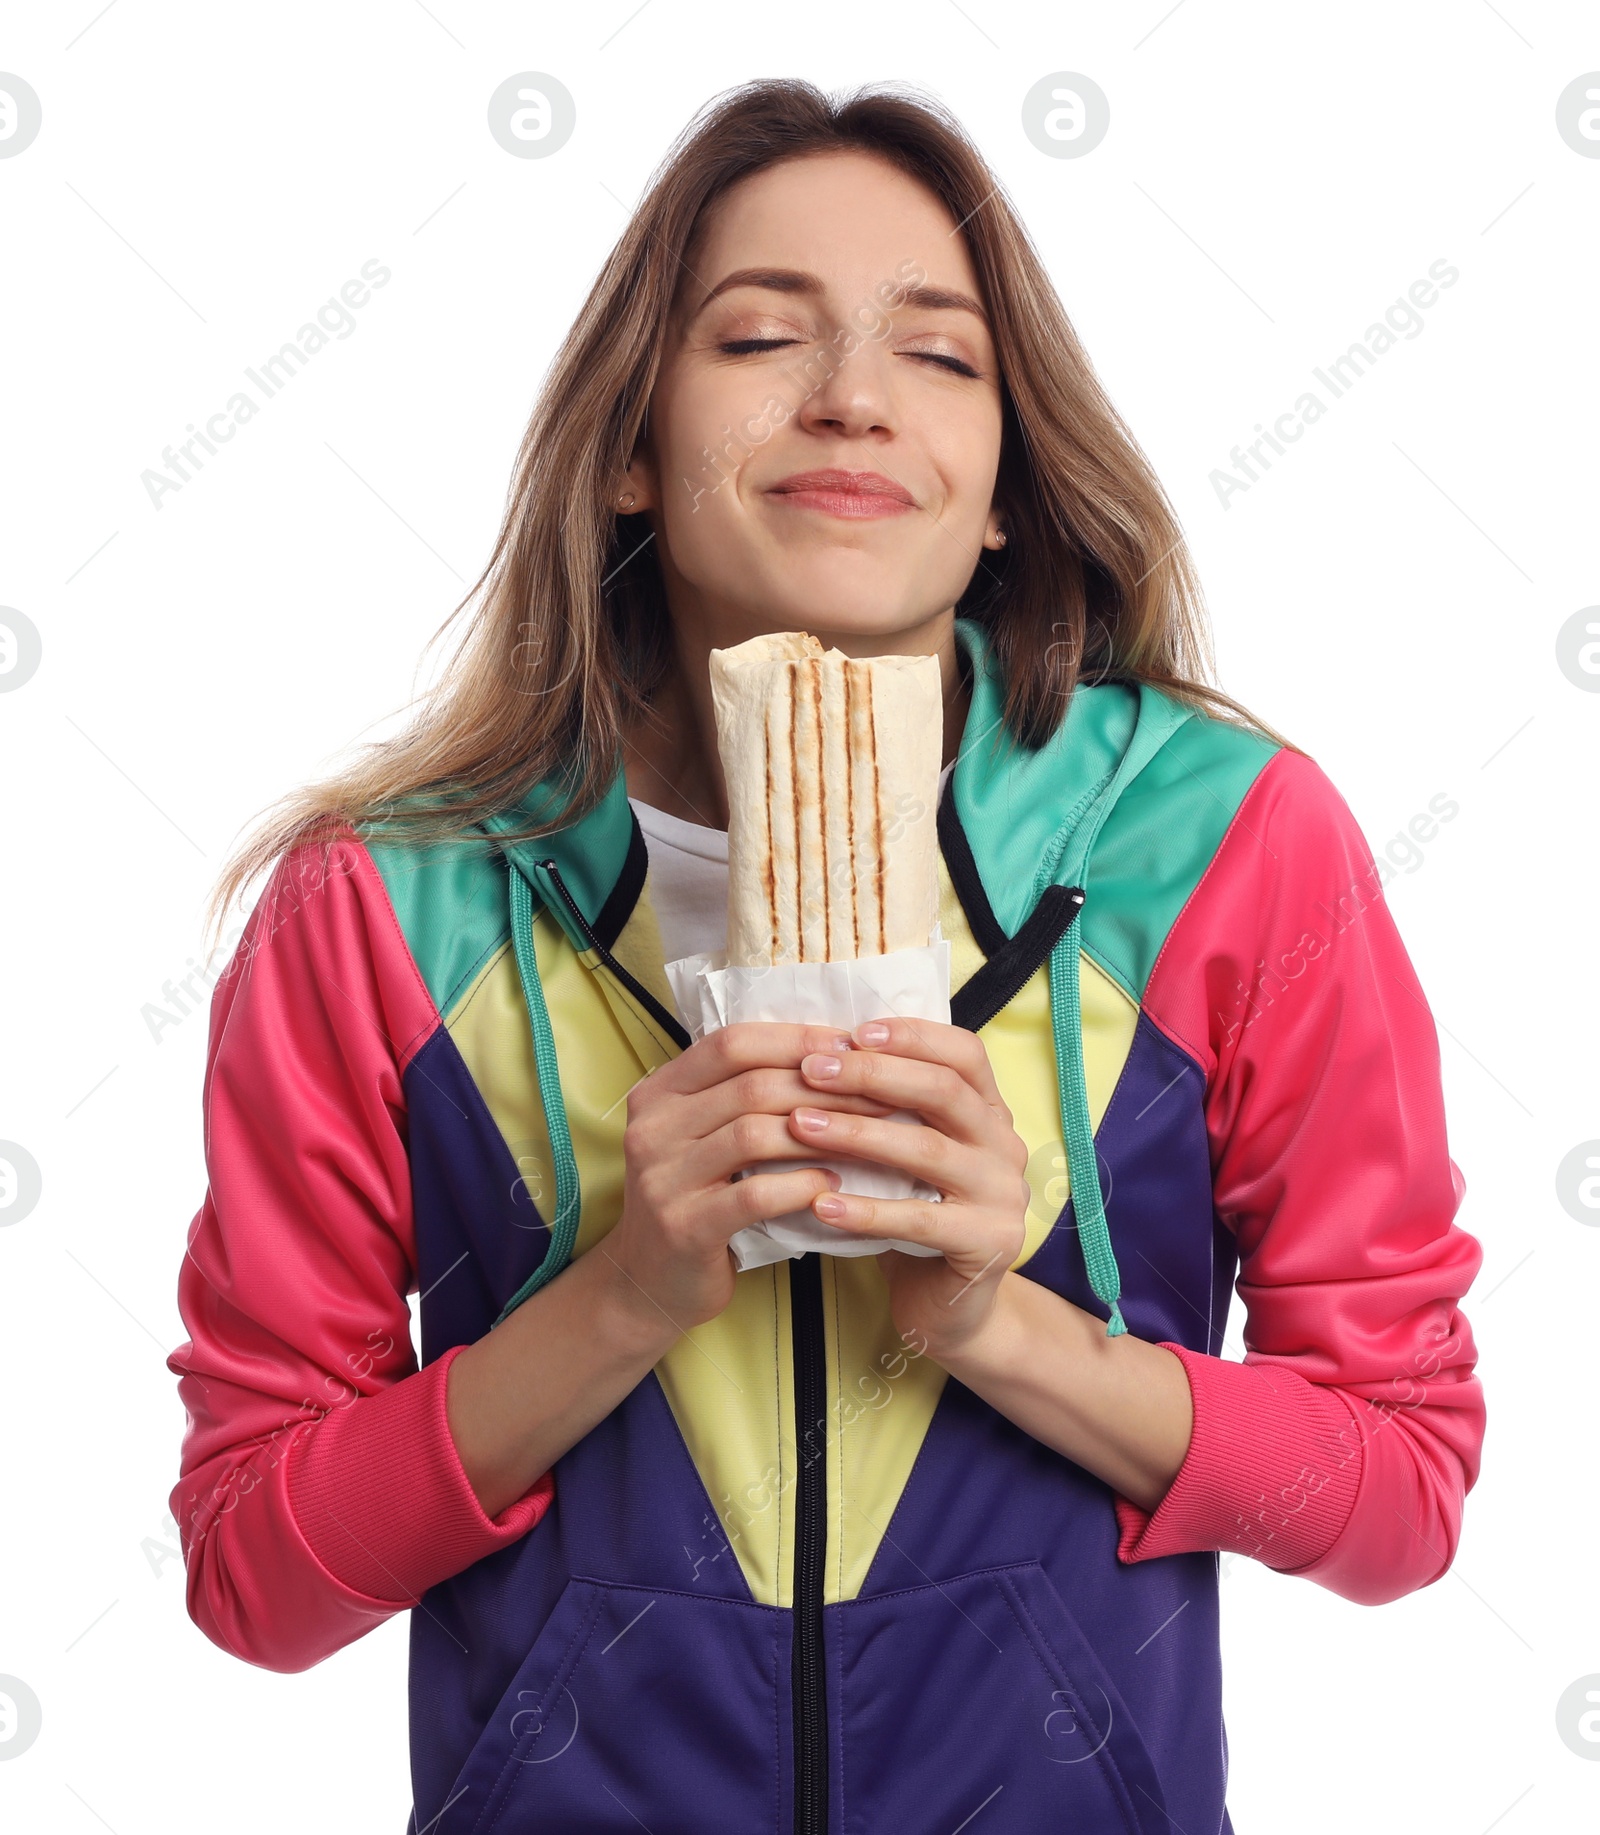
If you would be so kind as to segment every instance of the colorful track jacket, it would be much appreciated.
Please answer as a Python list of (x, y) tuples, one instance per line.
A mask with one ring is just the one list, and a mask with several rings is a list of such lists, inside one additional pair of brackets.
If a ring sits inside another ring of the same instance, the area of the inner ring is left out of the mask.
[[(1479, 1464), (1485, 1410), (1462, 1300), (1482, 1252), (1454, 1220), (1465, 1186), (1447, 1150), (1436, 1031), (1356, 820), (1314, 761), (1126, 679), (1079, 686), (1052, 741), (1026, 753), (1001, 724), (1002, 683), (983, 627), (956, 621), (973, 688), (962, 747), (936, 815), (955, 1022), (979, 1033), (1030, 1157), (1031, 1204), (1017, 1273), (1180, 1357), (1194, 1396), (1193, 1442), (1166, 1496), (1149, 1513), (1011, 1423), (896, 1333), (877, 1259), (810, 1256), (742, 1273), (726, 1311), (678, 1340), (634, 1391), (498, 1518), (481, 1511), (450, 1440), (444, 1400), (451, 1359), (616, 1222), (627, 1089), (688, 1044), (665, 983), (644, 844), (620, 773), (591, 815), (530, 843), (500, 839), (550, 794), (541, 784), (471, 845), (409, 846), (372, 824), (281, 859), (213, 996), (204, 1099), (209, 1184), (179, 1277), (188, 1342), (171, 1357), (190, 1419), (173, 1506), (184, 1537), (191, 1614), (218, 1645), (269, 1669), (301, 1670), (410, 1606), (413, 1830), (438, 1835), (651, 1830), (654, 1835), (877, 1835), (979, 1824), (986, 1834), (1229, 1835), (1218, 1626), (1219, 1559), (1242, 1554), (1366, 1604), (1394, 1600), (1447, 1570)], [(1243, 1362), (1219, 1355), (1232, 1292), (1245, 1303)]]

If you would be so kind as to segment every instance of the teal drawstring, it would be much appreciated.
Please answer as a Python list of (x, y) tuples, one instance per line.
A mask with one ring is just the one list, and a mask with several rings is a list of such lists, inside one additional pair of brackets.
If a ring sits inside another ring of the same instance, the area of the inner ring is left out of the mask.
[[(1088, 1102), (1082, 1033), (1079, 942), (1084, 905), (1080, 907), (1053, 948), (1049, 960), (1049, 988), (1064, 1144), (1068, 1165), (1069, 1189), (1087, 1274), (1093, 1291), (1109, 1309), (1108, 1338), (1128, 1332), (1120, 1307), (1120, 1272), (1111, 1243)], [(1089, 852), (1125, 781), (1148, 761), (1132, 746), (1117, 766), (1085, 795), (1067, 818), (1069, 826), (1087, 802), (1090, 812), (1069, 832), (1055, 876), (1044, 866), (1034, 887), (1036, 899), (1045, 884), (1085, 885)]]
[(560, 1083), (554, 1039), (542, 989), (533, 935), (534, 895), (524, 875), (508, 861), (512, 937), (522, 989), (531, 1024), (539, 1092), (551, 1144), (556, 1186), (555, 1216), (550, 1226), (550, 1243), (540, 1265), (503, 1308), (497, 1325), (569, 1263), (577, 1233), (580, 1208), (579, 1174)]
[(1120, 1273), (1110, 1241), (1087, 1097), (1080, 1004), (1078, 931), (1081, 921), (1082, 906), (1053, 948), (1049, 960), (1049, 983), (1064, 1139), (1068, 1162), (1070, 1193), (1089, 1280), (1096, 1295), (1109, 1307), (1108, 1337), (1128, 1332), (1120, 1307)]

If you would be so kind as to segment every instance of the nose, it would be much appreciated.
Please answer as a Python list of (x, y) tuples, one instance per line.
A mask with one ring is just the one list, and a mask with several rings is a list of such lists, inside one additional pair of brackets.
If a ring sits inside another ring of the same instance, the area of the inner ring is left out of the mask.
[(887, 360), (878, 342), (852, 331), (855, 347), (842, 356), (833, 344), (824, 344), (809, 353), (800, 367), (807, 389), (798, 414), (799, 423), (807, 430), (856, 440), (892, 434), (894, 418)]

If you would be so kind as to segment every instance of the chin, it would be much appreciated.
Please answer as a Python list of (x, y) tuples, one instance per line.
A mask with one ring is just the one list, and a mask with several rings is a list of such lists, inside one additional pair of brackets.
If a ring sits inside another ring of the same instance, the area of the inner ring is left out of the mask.
[(860, 569), (794, 567), (778, 584), (778, 591), (761, 595), (768, 629), (828, 631), (836, 635), (885, 636), (923, 624), (959, 597), (959, 586), (941, 600), (923, 591), (913, 591), (903, 573), (888, 574), (874, 568), (874, 578), (864, 578)]
[(880, 598), (867, 603), (841, 602), (838, 596), (822, 589), (770, 614), (765, 628), (772, 630), (810, 631), (827, 643), (849, 638), (871, 639), (887, 637), (925, 623), (932, 613), (887, 607)]

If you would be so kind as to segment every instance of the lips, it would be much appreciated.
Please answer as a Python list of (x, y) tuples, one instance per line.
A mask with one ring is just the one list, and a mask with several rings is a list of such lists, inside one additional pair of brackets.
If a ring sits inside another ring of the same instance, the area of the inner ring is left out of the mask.
[(794, 474), (770, 488), (769, 494), (787, 506), (816, 510), (839, 518), (858, 519), (901, 515), (916, 508), (915, 500), (905, 488), (883, 474), (828, 468)]
[(888, 498), (913, 507), (914, 500), (904, 487), (882, 474), (874, 472), (855, 472), (838, 469), (821, 469), (794, 474), (770, 488), (776, 494), (797, 494), (819, 492), (837, 495), (854, 495)]

